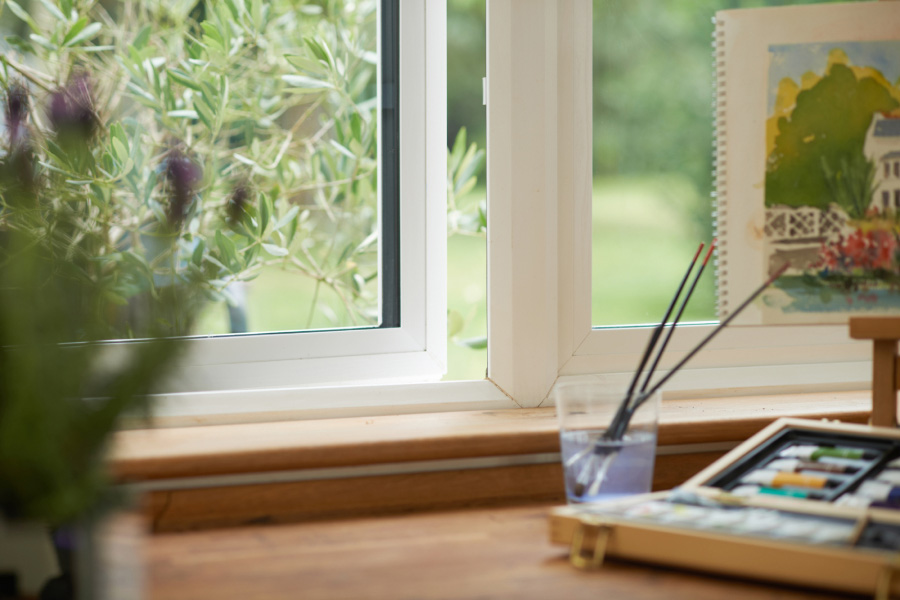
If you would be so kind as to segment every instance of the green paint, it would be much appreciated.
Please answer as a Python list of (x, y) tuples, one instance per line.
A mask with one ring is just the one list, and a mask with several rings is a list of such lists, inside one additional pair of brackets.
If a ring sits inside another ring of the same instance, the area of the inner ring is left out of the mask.
[(832, 457), (856, 459), (861, 459), (865, 457), (865, 451), (861, 449), (843, 448), (827, 448), (823, 447), (816, 450), (811, 454), (810, 459), (815, 461), (822, 457)]

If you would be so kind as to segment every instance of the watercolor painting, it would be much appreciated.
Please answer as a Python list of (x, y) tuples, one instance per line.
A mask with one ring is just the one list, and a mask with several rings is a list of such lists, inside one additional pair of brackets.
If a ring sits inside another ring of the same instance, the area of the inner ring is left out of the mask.
[(763, 298), (768, 314), (779, 313), (789, 321), (802, 321), (804, 316), (832, 322), (845, 320), (850, 314), (900, 312), (900, 41), (792, 44), (769, 46), (766, 140), (764, 256), (766, 270), (771, 274), (787, 262), (791, 266)]

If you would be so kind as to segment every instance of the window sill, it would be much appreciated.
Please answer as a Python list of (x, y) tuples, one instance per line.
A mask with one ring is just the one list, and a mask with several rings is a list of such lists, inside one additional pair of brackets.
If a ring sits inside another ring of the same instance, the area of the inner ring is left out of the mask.
[[(148, 493), (150, 511), (157, 531), (246, 523), (332, 517), (489, 504), (563, 500), (559, 460), (558, 432), (554, 408), (489, 410), (122, 431), (116, 437), (110, 460), (114, 477)], [(655, 489), (675, 486), (734, 445), (776, 419), (786, 416), (863, 423), (869, 418), (871, 392), (859, 391), (717, 398), (664, 400), (661, 408)]]

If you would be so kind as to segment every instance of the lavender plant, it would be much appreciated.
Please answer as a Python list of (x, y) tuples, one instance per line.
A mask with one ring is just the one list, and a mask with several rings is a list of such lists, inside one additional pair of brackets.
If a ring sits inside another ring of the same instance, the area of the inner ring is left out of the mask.
[[(96, 508), (108, 486), (103, 451), (121, 415), (146, 407), (147, 396), (177, 358), (180, 341), (171, 334), (188, 331), (204, 295), (198, 291), (199, 280), (186, 277), (170, 281), (129, 306), (133, 312), (127, 326), (138, 330), (143, 340), (112, 349), (107, 340), (117, 335), (121, 321), (115, 317), (123, 272), (100, 253), (108, 240), (107, 222), (98, 219), (96, 204), (88, 201), (56, 170), (48, 167), (45, 152), (59, 153), (70, 164), (89, 171), (94, 165), (98, 120), (88, 80), (76, 77), (70, 85), (50, 93), (43, 107), (33, 101), (22, 84), (12, 83), (4, 99), (6, 138), (0, 158), (0, 393), (0, 519), (38, 519), (51, 524), (65, 523)], [(170, 235), (155, 249), (162, 263), (178, 256), (177, 235)], [(43, 137), (28, 116), (45, 108), (50, 126)], [(190, 196), (190, 191), (173, 185), (167, 205), (177, 207), (179, 195)]]

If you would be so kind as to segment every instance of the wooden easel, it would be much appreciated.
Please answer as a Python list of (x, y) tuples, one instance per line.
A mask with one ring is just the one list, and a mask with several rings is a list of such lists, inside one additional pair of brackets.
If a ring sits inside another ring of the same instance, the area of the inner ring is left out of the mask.
[(897, 412), (897, 392), (900, 387), (900, 355), (898, 355), (898, 340), (900, 340), (900, 317), (854, 317), (849, 320), (850, 337), (854, 339), (868, 339), (873, 341), (872, 409), (870, 422), (872, 426), (898, 427)]

